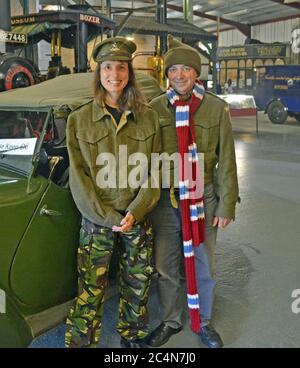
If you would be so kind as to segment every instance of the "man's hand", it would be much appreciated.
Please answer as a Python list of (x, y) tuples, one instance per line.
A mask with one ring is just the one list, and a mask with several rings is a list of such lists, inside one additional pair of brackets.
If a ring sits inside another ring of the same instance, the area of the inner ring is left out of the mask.
[(222, 217), (214, 217), (213, 226), (213, 227), (218, 226), (219, 228), (223, 228), (223, 229), (227, 227), (232, 221), (232, 219), (230, 219)]
[(112, 231), (117, 232), (123, 232), (130, 231), (135, 222), (136, 221), (134, 216), (132, 213), (128, 212), (125, 217), (124, 217), (120, 223), (121, 226), (116, 226), (116, 225), (112, 227)]

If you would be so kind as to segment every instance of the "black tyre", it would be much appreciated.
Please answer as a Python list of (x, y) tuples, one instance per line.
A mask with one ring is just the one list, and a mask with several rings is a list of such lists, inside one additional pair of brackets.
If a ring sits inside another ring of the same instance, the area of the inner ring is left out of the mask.
[(269, 118), (272, 123), (277, 124), (284, 124), (288, 116), (288, 112), (287, 110), (281, 101), (272, 101), (269, 105), (267, 109), (267, 113)]
[(24, 58), (16, 56), (12, 54), (5, 54), (0, 56), (0, 91), (12, 89), (17, 88), (26, 87), (34, 84), (38, 81), (39, 75), (38, 71), (33, 65), (30, 61)]

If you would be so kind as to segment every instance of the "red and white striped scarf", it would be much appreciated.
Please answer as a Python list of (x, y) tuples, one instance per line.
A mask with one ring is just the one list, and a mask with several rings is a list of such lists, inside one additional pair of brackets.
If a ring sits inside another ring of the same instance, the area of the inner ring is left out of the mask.
[(191, 328), (194, 332), (199, 333), (201, 328), (199, 297), (196, 280), (194, 252), (192, 247), (198, 247), (204, 240), (204, 217), (203, 194), (203, 178), (200, 178), (202, 187), (200, 196), (196, 189), (197, 185), (199, 190), (199, 182), (195, 185), (196, 180), (199, 180), (200, 170), (200, 166), (198, 160), (197, 149), (193, 116), (195, 112), (200, 106), (204, 97), (205, 90), (203, 84), (197, 80), (194, 86), (191, 97), (189, 101), (180, 101), (180, 97), (173, 88), (169, 87), (167, 91), (167, 97), (170, 102), (176, 109), (176, 127), (178, 142), (178, 152), (181, 158), (181, 163), (179, 173), (179, 184), (183, 247), (185, 260), (185, 267), (187, 290), (187, 296)]

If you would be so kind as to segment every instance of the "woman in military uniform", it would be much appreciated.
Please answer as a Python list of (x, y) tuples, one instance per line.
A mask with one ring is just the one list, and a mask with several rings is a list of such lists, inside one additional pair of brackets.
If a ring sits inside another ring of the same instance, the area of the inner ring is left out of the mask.
[[(78, 254), (79, 293), (67, 319), (66, 340), (66, 347), (95, 347), (99, 341), (104, 293), (107, 285), (107, 278), (113, 250), (117, 250), (120, 270), (120, 287), (119, 318), (116, 331), (121, 334), (121, 347), (146, 347), (145, 338), (148, 334), (147, 319), (147, 304), (149, 284), (152, 271), (151, 259), (152, 253), (152, 230), (144, 216), (153, 209), (159, 199), (160, 193), (159, 185), (152, 185), (156, 181), (150, 175), (151, 153), (160, 152), (159, 124), (157, 114), (147, 106), (142, 94), (137, 87), (131, 61), (136, 45), (132, 42), (120, 37), (107, 39), (96, 46), (92, 56), (97, 63), (94, 75), (94, 99), (70, 114), (67, 129), (67, 142), (70, 161), (70, 186), (74, 200), (82, 216)], [(138, 184), (130, 185), (128, 178), (134, 174), (134, 166), (129, 164), (125, 157), (139, 153), (148, 161), (145, 169), (140, 173)]]

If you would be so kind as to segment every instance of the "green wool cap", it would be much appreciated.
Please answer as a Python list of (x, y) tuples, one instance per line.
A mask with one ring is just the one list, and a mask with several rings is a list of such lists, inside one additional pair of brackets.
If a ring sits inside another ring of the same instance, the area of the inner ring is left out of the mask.
[(93, 58), (96, 62), (101, 63), (108, 60), (119, 61), (132, 61), (132, 55), (136, 50), (136, 45), (134, 42), (130, 41), (125, 38), (121, 37), (114, 37), (112, 38), (108, 38), (96, 45), (94, 49), (92, 54)]
[(201, 58), (199, 53), (194, 48), (175, 39), (170, 35), (168, 35), (168, 50), (164, 56), (164, 61), (165, 75), (167, 75), (168, 69), (173, 65), (181, 64), (186, 65), (193, 67), (196, 71), (199, 77), (201, 73)]

